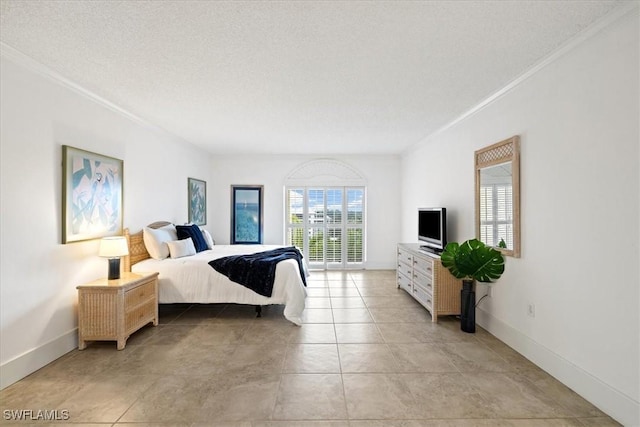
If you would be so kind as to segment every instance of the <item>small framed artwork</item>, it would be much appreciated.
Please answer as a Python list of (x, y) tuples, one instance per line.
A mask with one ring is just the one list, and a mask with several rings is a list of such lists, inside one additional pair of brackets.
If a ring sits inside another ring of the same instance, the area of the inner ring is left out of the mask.
[(123, 161), (118, 159), (83, 150), (69, 146), (62, 145), (63, 174), (62, 185), (62, 244), (99, 238), (107, 236), (121, 235), (123, 231)]
[(246, 186), (232, 185), (231, 190), (231, 216), (232, 220), (231, 237), (231, 244), (261, 244), (263, 240), (263, 186)]
[(206, 207), (206, 182), (204, 181), (193, 178), (188, 178), (188, 222), (198, 225), (205, 225), (207, 220)]

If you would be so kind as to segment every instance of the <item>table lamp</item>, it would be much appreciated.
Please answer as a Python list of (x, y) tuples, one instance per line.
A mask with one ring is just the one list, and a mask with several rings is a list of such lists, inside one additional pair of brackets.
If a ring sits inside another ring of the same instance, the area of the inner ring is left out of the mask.
[(105, 257), (109, 259), (108, 280), (120, 279), (120, 257), (128, 255), (128, 250), (126, 238), (122, 236), (116, 236), (114, 237), (105, 237), (100, 241), (99, 252), (99, 257)]

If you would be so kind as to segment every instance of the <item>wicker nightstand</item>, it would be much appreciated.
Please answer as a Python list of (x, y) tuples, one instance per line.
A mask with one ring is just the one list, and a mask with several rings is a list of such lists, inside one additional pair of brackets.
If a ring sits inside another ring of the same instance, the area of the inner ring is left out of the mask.
[(85, 349), (87, 341), (105, 341), (113, 340), (117, 341), (117, 350), (123, 350), (130, 335), (148, 323), (152, 322), (154, 326), (158, 325), (158, 273), (130, 273), (124, 272), (120, 279), (112, 280), (100, 279), (93, 282), (77, 286), (78, 292), (78, 320), (79, 350)]

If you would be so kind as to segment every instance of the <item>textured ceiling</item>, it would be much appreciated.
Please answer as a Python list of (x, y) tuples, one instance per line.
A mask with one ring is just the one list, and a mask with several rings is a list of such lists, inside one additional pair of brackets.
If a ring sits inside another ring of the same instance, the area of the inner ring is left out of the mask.
[(614, 1), (276, 1), (210, 2), (202, 1), (1, 1), (0, 40), (86, 89), (178, 137), (216, 153), (398, 153), (421, 140), (501, 88), (621, 3)]

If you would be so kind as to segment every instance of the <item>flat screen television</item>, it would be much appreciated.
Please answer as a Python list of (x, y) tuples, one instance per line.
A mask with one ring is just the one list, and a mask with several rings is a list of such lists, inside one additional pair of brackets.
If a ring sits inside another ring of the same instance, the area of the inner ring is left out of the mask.
[(446, 221), (446, 208), (442, 207), (434, 208), (418, 208), (418, 238), (421, 244), (421, 249), (429, 250), (433, 252), (442, 252), (447, 243), (446, 230), (447, 230)]

